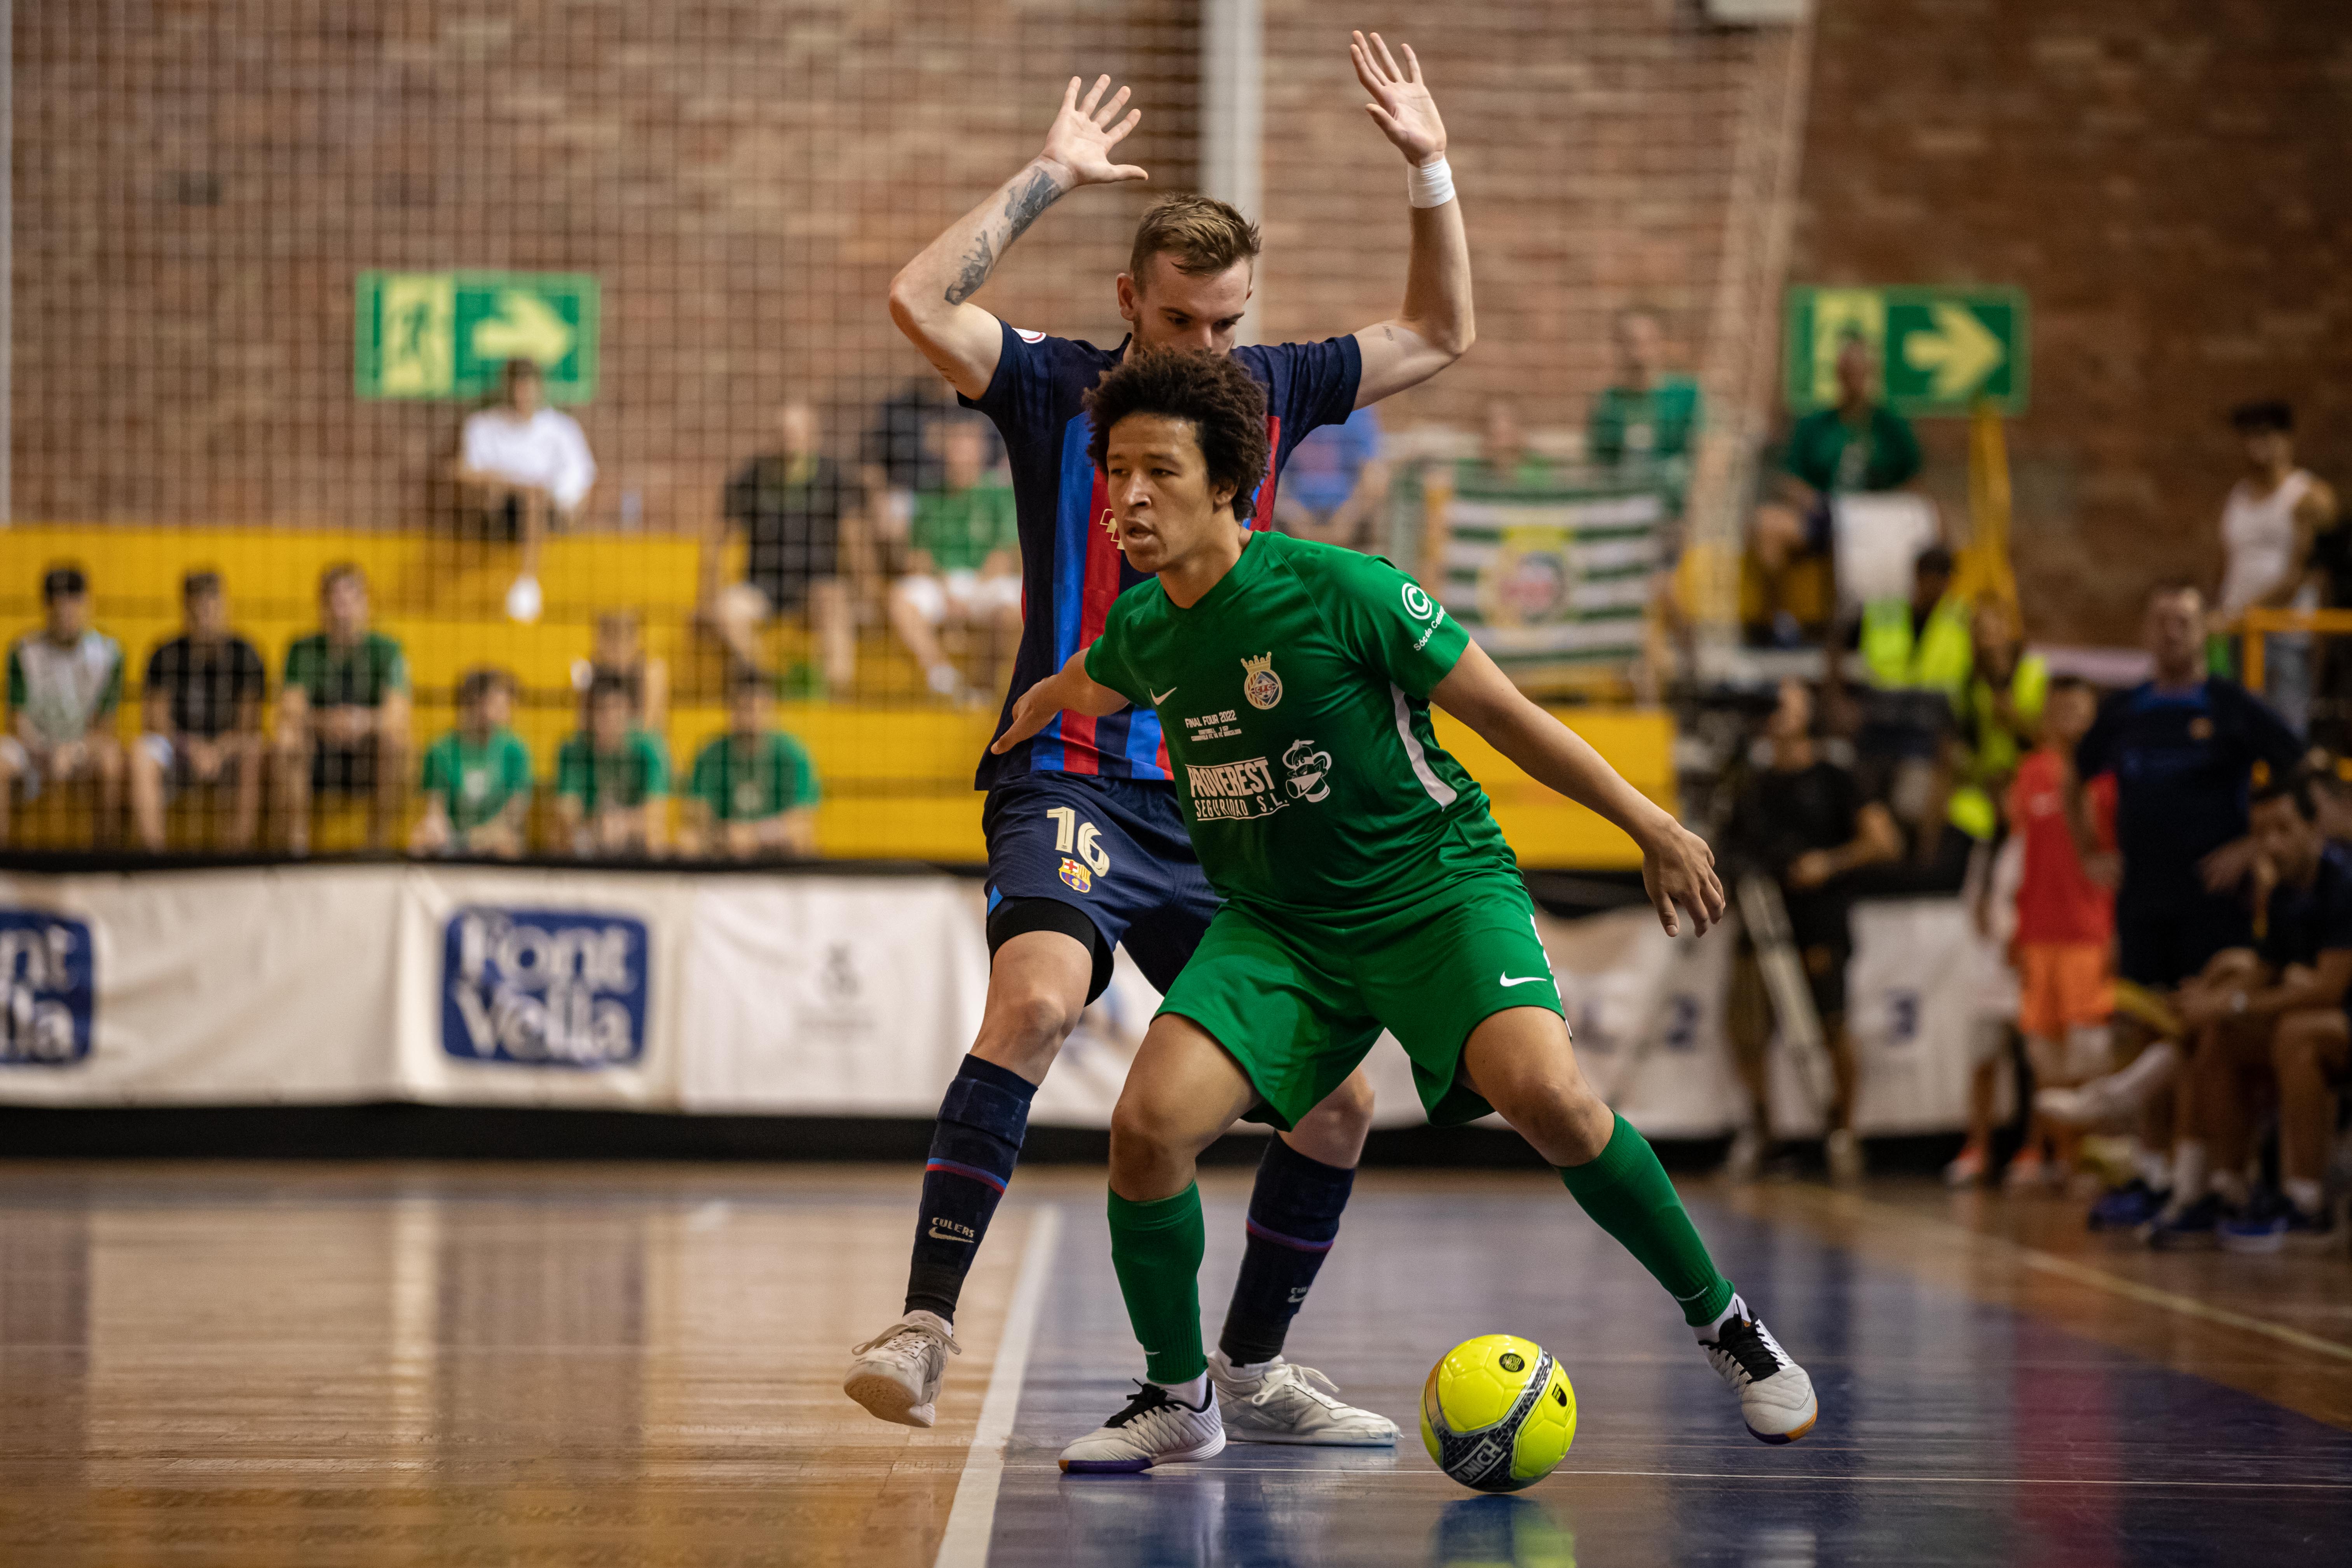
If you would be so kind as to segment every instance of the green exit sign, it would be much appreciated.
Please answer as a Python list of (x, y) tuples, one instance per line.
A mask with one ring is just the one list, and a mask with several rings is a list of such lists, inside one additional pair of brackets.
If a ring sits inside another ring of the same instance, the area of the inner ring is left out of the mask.
[(2022, 414), (2029, 401), (2030, 315), (2024, 292), (2010, 289), (1946, 289), (1921, 287), (1800, 287), (1789, 290), (1784, 311), (1784, 394), (1790, 406), (1801, 414), (1836, 403), (1835, 363), (1843, 343), (1858, 338), (1876, 358), (1882, 393), (1895, 409), (1912, 416), (1964, 416), (1983, 397), (2003, 415)]
[(362, 399), (476, 399), (495, 387), (506, 361), (529, 358), (541, 367), (550, 402), (585, 404), (595, 393), (600, 296), (595, 278), (583, 274), (452, 271), (415, 273), (373, 270), (361, 273), (356, 285), (356, 390)]

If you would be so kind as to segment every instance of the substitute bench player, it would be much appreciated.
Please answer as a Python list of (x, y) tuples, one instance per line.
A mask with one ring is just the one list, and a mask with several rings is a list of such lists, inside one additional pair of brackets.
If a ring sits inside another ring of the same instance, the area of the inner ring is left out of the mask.
[[(1323, 342), (1235, 347), (1234, 336), (1253, 292), (1258, 231), (1230, 206), (1199, 196), (1170, 197), (1145, 216), (1116, 297), (1132, 335), (1111, 350), (1014, 328), (970, 302), (1009, 247), (1050, 205), (1078, 186), (1148, 178), (1111, 154), (1140, 120), (1104, 77), (1083, 98), (1073, 78), (1041, 153), (916, 257), (892, 284), (892, 317), (962, 397), (998, 425), (1013, 468), (1024, 561), (1025, 621), (1005, 710), (1100, 633), (1114, 599), (1140, 580), (1105, 528), (1108, 509), (1082, 401), (1132, 347), (1182, 347), (1227, 355), (1262, 389), (1265, 458), (1232, 527), (1264, 526), (1283, 461), (1309, 431), (1427, 379), (1459, 357), (1474, 336), (1467, 246), (1444, 155), (1446, 133), (1410, 48), (1401, 67), (1379, 37), (1358, 34), (1350, 51), (1370, 118), (1407, 160), (1412, 242), (1403, 304), (1395, 318)], [(1176, 979), (1218, 906), (1187, 838), (1155, 713), (1057, 718), (982, 760), (992, 975), (981, 1031), (944, 1097), (926, 1169), (904, 1316), (856, 1352), (845, 1391), (877, 1417), (930, 1426), (960, 1289), (1018, 1158), (1032, 1096), (1086, 1005), (1106, 987), (1118, 943), (1163, 992)], [(1234, 1437), (1301, 1444), (1392, 1445), (1394, 1423), (1341, 1402), (1322, 1375), (1282, 1359), (1285, 1332), (1336, 1236), (1373, 1105), (1361, 1071), (1347, 1074), (1267, 1147), (1249, 1206), (1245, 1258), (1213, 1366)]]

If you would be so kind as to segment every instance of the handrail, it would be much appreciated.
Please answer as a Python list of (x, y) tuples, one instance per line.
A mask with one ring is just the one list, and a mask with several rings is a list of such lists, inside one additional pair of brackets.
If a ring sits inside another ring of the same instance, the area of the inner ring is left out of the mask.
[(2253, 605), (2242, 613), (2239, 635), (2242, 637), (2242, 682), (2248, 689), (2260, 692), (2264, 687), (2264, 634), (2295, 632), (2352, 633), (2352, 609), (2303, 608)]

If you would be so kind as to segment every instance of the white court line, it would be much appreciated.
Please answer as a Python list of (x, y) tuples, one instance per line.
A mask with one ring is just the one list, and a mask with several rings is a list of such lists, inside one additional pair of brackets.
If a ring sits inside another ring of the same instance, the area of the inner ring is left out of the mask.
[(1046, 1205), (1033, 1212), (1023, 1258), (1003, 1330), (990, 1381), (934, 1568), (985, 1568), (1004, 1462), (1004, 1451), (1015, 1417), (1047, 1279), (1057, 1244), (1062, 1217), (1057, 1205)]

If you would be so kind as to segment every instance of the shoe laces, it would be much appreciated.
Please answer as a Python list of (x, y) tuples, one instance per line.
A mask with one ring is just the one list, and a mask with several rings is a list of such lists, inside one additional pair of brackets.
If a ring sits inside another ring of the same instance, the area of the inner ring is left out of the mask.
[(1270, 1404), (1279, 1393), (1288, 1390), (1333, 1410), (1345, 1408), (1336, 1384), (1325, 1374), (1315, 1369), (1285, 1362), (1278, 1362), (1262, 1376), (1260, 1387), (1246, 1402), (1256, 1406)]
[(894, 1324), (874, 1338), (852, 1348), (852, 1356), (862, 1356), (877, 1351), (911, 1360), (923, 1356), (929, 1346), (941, 1346), (948, 1353), (961, 1355), (961, 1350), (950, 1329), (942, 1329), (909, 1317)]
[(1785, 1355), (1764, 1325), (1750, 1317), (1733, 1316), (1721, 1326), (1715, 1340), (1702, 1345), (1721, 1376), (1736, 1388), (1765, 1381), (1779, 1373), (1788, 1363)]
[(1172, 1417), (1179, 1413), (1196, 1415), (1202, 1413), (1173, 1399), (1166, 1389), (1157, 1384), (1138, 1381), (1136, 1392), (1123, 1409), (1105, 1423), (1106, 1428), (1123, 1428), (1132, 1424), (1143, 1423), (1147, 1427), (1158, 1424), (1151, 1418), (1163, 1415)]

